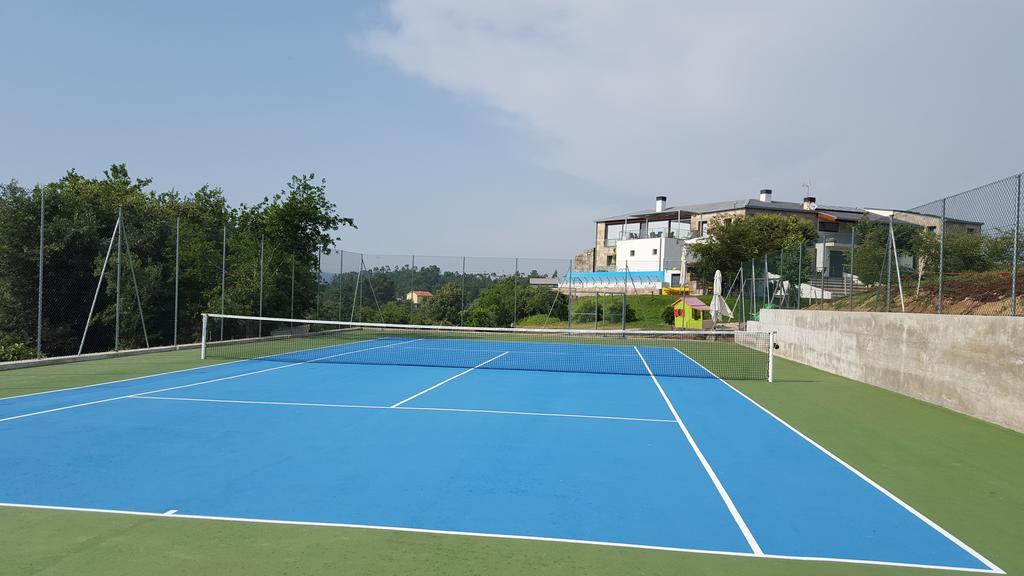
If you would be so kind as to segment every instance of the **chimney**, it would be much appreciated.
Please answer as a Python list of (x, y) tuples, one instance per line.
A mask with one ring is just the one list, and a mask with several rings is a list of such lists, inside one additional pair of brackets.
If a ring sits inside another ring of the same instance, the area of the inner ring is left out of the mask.
[(759, 200), (762, 202), (771, 202), (772, 193), (772, 189), (763, 189), (760, 191)]
[(817, 209), (816, 198), (811, 196), (805, 196), (803, 199), (803, 209), (808, 211)]
[(656, 196), (656, 205), (655, 212), (662, 212), (664, 209), (666, 200), (667, 200), (666, 196)]

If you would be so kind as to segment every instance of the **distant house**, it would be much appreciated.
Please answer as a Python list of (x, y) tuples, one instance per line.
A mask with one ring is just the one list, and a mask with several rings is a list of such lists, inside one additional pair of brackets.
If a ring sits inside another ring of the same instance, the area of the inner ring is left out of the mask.
[[(860, 208), (820, 205), (814, 197), (806, 196), (799, 202), (773, 200), (772, 191), (765, 189), (755, 198), (680, 206), (666, 206), (665, 196), (657, 196), (654, 210), (644, 210), (602, 218), (596, 221), (595, 245), (576, 256), (573, 265), (574, 273), (612, 271), (660, 271), (665, 274), (665, 287), (693, 287), (689, 267), (697, 262), (691, 247), (708, 239), (708, 228), (718, 222), (727, 222), (739, 217), (767, 214), (794, 216), (810, 221), (819, 235), (815, 245), (815, 271), (821, 271), (826, 279), (844, 286), (844, 278), (850, 280), (849, 255), (853, 242), (853, 228), (863, 217), (881, 222), (887, 219)], [(945, 224), (967, 233), (978, 233), (982, 224), (905, 211), (894, 211), (895, 222), (913, 224), (935, 232)]]
[(410, 291), (405, 295), (405, 299), (415, 305), (425, 304), (429, 299), (433, 297), (432, 293), (428, 291)]

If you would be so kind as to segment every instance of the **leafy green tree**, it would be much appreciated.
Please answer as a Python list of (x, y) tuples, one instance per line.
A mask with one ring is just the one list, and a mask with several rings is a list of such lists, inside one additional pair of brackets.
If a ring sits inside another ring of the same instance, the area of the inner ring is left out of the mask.
[(463, 293), (460, 285), (455, 283), (447, 283), (435, 292), (433, 297), (424, 305), (424, 314), (429, 321), (438, 325), (460, 325), (462, 318), (462, 301)]
[(706, 281), (712, 280), (716, 270), (729, 271), (738, 270), (741, 265), (753, 258), (777, 251), (785, 247), (797, 246), (803, 243), (813, 241), (816, 237), (813, 223), (809, 220), (793, 216), (767, 215), (755, 215), (735, 218), (731, 220), (720, 218), (714, 219), (708, 229), (708, 236), (705, 242), (695, 244), (690, 248), (698, 257), (698, 261), (694, 267), (694, 273), (697, 278)]

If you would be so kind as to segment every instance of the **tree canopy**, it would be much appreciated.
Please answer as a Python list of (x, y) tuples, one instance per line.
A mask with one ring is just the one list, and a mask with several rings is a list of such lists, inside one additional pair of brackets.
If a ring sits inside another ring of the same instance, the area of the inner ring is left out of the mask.
[(706, 281), (712, 280), (716, 270), (732, 272), (751, 259), (814, 240), (817, 235), (812, 221), (794, 216), (785, 216), (770, 214), (743, 216), (731, 219), (715, 218), (709, 226), (706, 241), (692, 245), (691, 250), (698, 256), (699, 260), (694, 267), (695, 278)]

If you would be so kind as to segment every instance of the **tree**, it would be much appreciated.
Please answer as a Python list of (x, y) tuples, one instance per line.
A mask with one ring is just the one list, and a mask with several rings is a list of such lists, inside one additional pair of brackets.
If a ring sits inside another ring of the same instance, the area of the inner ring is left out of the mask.
[(813, 223), (809, 220), (793, 216), (767, 215), (744, 216), (728, 220), (717, 217), (709, 226), (707, 240), (693, 245), (691, 249), (698, 257), (698, 261), (694, 268), (694, 273), (697, 278), (706, 281), (712, 280), (716, 270), (733, 271), (749, 260), (788, 247), (796, 246), (814, 240), (816, 236)]
[(455, 283), (447, 283), (440, 288), (424, 306), (424, 313), (427, 319), (436, 325), (460, 325), (462, 318), (462, 303), (463, 293), (460, 285)]

